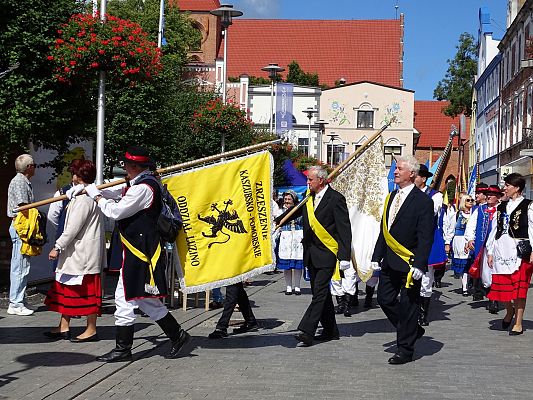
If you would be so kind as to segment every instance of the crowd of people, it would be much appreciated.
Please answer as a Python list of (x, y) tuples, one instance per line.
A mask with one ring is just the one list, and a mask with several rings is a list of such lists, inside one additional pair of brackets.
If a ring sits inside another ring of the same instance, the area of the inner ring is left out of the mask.
[[(295, 338), (301, 346), (311, 346), (317, 341), (339, 340), (340, 336), (335, 315), (351, 316), (350, 309), (358, 305), (358, 283), (365, 283), (365, 307), (369, 309), (377, 286), (377, 302), (396, 330), (396, 353), (387, 361), (391, 364), (403, 364), (412, 361), (416, 341), (422, 337), (431, 319), (430, 307), (432, 295), (449, 263), (463, 296), (473, 296), (474, 301), (489, 298), (489, 311), (497, 314), (500, 302), (507, 312), (501, 322), (501, 329), (508, 329), (511, 336), (522, 334), (525, 305), (533, 268), (533, 257), (530, 244), (533, 237), (533, 212), (531, 202), (522, 196), (526, 181), (520, 174), (512, 173), (504, 178), (504, 188), (478, 182), (474, 199), (468, 193), (460, 193), (457, 207), (444, 203), (443, 194), (425, 184), (433, 174), (411, 155), (397, 158), (394, 181), (399, 187), (385, 199), (380, 232), (372, 255), (371, 276), (360, 277), (352, 262), (352, 231), (345, 197), (329, 185), (326, 170), (318, 165), (308, 169), (307, 180), (310, 198), (303, 206), (295, 208), (301, 200), (293, 190), (284, 191), (282, 209), (273, 216), (275, 225), (283, 223), (274, 233), (277, 269), (283, 272), (285, 281), (284, 295), (300, 295), (302, 274), (306, 271), (310, 280), (312, 299), (299, 324)], [(166, 271), (157, 222), (160, 213), (162, 189), (160, 182), (152, 172), (154, 164), (145, 148), (133, 146), (128, 149), (123, 158), (128, 184), (102, 190), (95, 186), (96, 167), (90, 160), (76, 160), (69, 166), (73, 181), (54, 195), (66, 194), (67, 200), (55, 203), (49, 208), (48, 219), (57, 231), (49, 256), (55, 267), (55, 278), (45, 300), (48, 309), (61, 314), (58, 325), (43, 333), (51, 339), (69, 339), (74, 343), (98, 341), (96, 321), (102, 310), (102, 271), (107, 264), (104, 224), (104, 216), (116, 221), (118, 246), (112, 246), (110, 263), (109, 268), (119, 268), (119, 277), (115, 293), (116, 347), (97, 359), (106, 362), (130, 360), (134, 334), (135, 308), (139, 309), (157, 323), (171, 341), (166, 358), (176, 358), (191, 338), (161, 301), (167, 294)], [(24, 154), (15, 159), (16, 174), (8, 187), (7, 214), (13, 221), (9, 229), (13, 245), (8, 315), (28, 316), (34, 312), (23, 303), (31, 257), (24, 251), (16, 208), (34, 201), (31, 179), (35, 172), (35, 163), (30, 155)], [(224, 309), (210, 339), (227, 338), (230, 319), (237, 305), (244, 318), (244, 324), (233, 330), (234, 334), (256, 331), (259, 327), (242, 281), (225, 288), (225, 299), (218, 288), (215, 300)], [(87, 316), (86, 330), (76, 336), (70, 333), (70, 318)]]

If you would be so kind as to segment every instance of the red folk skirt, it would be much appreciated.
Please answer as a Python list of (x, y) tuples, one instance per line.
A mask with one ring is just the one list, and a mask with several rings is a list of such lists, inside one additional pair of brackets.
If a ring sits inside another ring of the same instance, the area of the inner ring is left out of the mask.
[(45, 300), (45, 303), (48, 307), (50, 311), (54, 311), (69, 316), (83, 316), (93, 314), (101, 315), (102, 298), (101, 295), (101, 278), (100, 274), (89, 274), (84, 276), (81, 285), (66, 285), (54, 280)]
[(487, 296), (490, 300), (506, 302), (517, 299), (526, 299), (533, 271), (533, 264), (532, 264), (523, 260), (522, 261), (518, 270), (511, 274), (492, 274), (492, 282), (490, 290)]

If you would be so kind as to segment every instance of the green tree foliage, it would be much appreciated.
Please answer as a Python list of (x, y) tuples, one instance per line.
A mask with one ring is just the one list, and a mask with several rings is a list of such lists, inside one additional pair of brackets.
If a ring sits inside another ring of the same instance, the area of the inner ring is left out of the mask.
[(444, 78), (437, 85), (434, 91), (433, 97), (438, 100), (446, 100), (450, 102), (450, 105), (444, 109), (444, 113), (450, 117), (454, 117), (462, 113), (467, 116), (471, 116), (471, 101), (474, 79), (477, 69), (477, 45), (472, 35), (465, 32), (460, 35), (459, 42), (457, 46), (457, 52), (453, 60), (448, 60), (449, 67)]
[(287, 82), (293, 83), (297, 85), (310, 86), (319, 86), (319, 79), (318, 74), (314, 73), (307, 73), (302, 70), (300, 66), (296, 61), (292, 61), (288, 66), (288, 71), (286, 79), (286, 83)]
[(0, 151), (4, 160), (13, 152), (26, 151), (30, 141), (37, 145), (63, 151), (82, 134), (88, 117), (87, 110), (89, 106), (85, 98), (81, 98), (73, 88), (66, 86), (58, 86), (52, 75), (52, 66), (47, 59), (48, 47), (54, 42), (57, 26), (66, 21), (71, 14), (82, 11), (82, 5), (75, 0), (56, 0), (51, 2), (43, 0), (0, 0), (1, 11), (0, 16), (0, 71), (6, 71), (10, 67), (19, 66), (0, 78)]

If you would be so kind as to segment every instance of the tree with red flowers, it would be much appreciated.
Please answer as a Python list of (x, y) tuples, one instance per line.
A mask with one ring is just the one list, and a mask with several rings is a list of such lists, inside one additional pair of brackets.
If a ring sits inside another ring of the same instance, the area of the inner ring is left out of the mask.
[(221, 148), (221, 138), (224, 133), (226, 151), (239, 148), (250, 145), (255, 136), (253, 126), (253, 122), (247, 117), (246, 112), (242, 110), (234, 104), (224, 104), (220, 98), (216, 97), (198, 108), (193, 115), (191, 124), (191, 128), (195, 144), (198, 148), (199, 152), (198, 156), (204, 156), (219, 153)]

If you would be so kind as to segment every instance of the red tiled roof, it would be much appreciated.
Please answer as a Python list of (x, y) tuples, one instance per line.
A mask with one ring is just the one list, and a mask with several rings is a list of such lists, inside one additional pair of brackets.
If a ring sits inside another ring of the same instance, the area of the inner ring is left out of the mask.
[[(417, 148), (444, 148), (448, 142), (450, 135), (452, 123), (460, 130), (460, 117), (450, 118), (441, 111), (450, 103), (446, 101), (415, 101), (414, 106), (414, 127), (420, 133), (420, 137)], [(466, 118), (466, 137), (469, 137), (469, 132), (470, 118)], [(457, 142), (454, 139), (454, 144)]]
[(170, 5), (177, 5), (181, 11), (210, 11), (220, 7), (220, 0), (170, 0)]
[[(298, 62), (303, 71), (310, 73), (318, 73), (320, 82), (334, 87), (335, 81), (344, 77), (348, 83), (366, 80), (394, 86), (400, 86), (400, 43), (401, 29), (399, 20), (288, 20), (242, 19), (233, 19), (233, 25), (228, 28), (228, 76), (236, 77), (243, 74), (268, 77), (268, 73), (260, 70), (270, 63), (276, 63), (285, 68), (294, 60)], [(223, 58), (223, 46), (219, 47), (218, 57)]]

